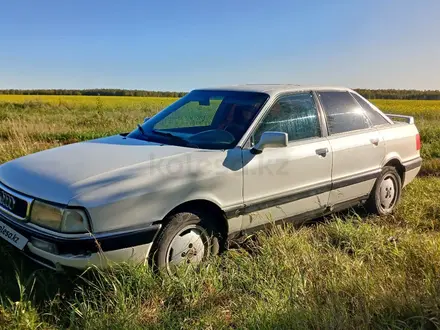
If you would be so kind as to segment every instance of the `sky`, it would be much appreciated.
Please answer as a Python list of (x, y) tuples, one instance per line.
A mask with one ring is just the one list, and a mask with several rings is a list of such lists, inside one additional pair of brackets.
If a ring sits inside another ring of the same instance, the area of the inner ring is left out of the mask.
[(434, 0), (348, 0), (344, 1), (262, 0), (175, 1), (165, 0), (120, 1), (110, 0), (3, 0), (0, 5), (0, 89), (61, 88), (69, 89), (96, 88), (112, 88), (187, 91), (197, 88), (247, 83), (284, 83), (344, 86), (354, 88), (440, 89), (440, 0)]

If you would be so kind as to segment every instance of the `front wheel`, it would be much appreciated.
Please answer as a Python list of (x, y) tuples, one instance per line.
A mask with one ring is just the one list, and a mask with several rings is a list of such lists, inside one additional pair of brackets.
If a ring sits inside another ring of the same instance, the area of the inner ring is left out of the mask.
[(219, 253), (220, 241), (220, 235), (213, 225), (215, 219), (212, 219), (204, 212), (196, 210), (177, 213), (165, 220), (166, 224), (159, 234), (155, 242), (153, 252), (153, 262), (155, 267), (159, 269), (165, 269), (169, 274), (173, 274), (177, 266), (187, 265), (191, 266), (197, 264), (211, 256)]
[(366, 204), (367, 208), (370, 212), (375, 213), (379, 215), (386, 215), (392, 213), (400, 199), (402, 187), (401, 179), (400, 176), (395, 168), (391, 166), (385, 166), (382, 171), (373, 188), (369, 198)]

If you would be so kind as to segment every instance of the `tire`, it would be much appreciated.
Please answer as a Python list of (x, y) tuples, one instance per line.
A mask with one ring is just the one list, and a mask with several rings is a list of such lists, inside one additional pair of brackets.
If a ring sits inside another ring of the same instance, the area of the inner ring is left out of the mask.
[(170, 275), (173, 274), (177, 265), (188, 264), (193, 265), (205, 260), (209, 257), (218, 254), (220, 250), (221, 235), (213, 224), (215, 219), (205, 211), (192, 209), (174, 214), (165, 219), (165, 224), (154, 243), (152, 254), (153, 267), (157, 270), (166, 270)]
[(386, 215), (391, 214), (394, 210), (400, 199), (401, 195), (402, 187), (401, 178), (397, 171), (394, 167), (390, 166), (385, 166), (382, 171), (379, 177), (376, 181), (369, 198), (366, 203), (366, 207), (369, 212), (374, 213), (380, 215)]

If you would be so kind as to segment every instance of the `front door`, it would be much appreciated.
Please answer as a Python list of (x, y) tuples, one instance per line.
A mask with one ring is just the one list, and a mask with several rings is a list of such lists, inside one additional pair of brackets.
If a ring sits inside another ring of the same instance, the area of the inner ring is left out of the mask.
[(284, 132), (288, 134), (289, 143), (287, 147), (281, 148), (265, 148), (261, 154), (255, 155), (250, 152), (250, 148), (243, 150), (243, 157), (244, 169), (243, 174), (245, 213), (243, 220), (242, 230), (244, 230), (267, 223), (290, 217), (301, 219), (297, 216), (323, 211), (327, 205), (331, 186), (332, 155), (329, 142), (323, 133), (313, 93), (304, 92), (282, 96), (274, 103), (252, 136), (252, 141), (257, 143), (263, 132), (270, 131)]

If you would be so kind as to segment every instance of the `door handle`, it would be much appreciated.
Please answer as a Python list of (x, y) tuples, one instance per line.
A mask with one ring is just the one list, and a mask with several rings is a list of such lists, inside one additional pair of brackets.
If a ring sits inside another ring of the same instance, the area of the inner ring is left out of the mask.
[(321, 149), (316, 149), (315, 151), (317, 155), (324, 157), (325, 157), (328, 152), (329, 152), (328, 148), (319, 148)]
[(373, 138), (369, 140), (371, 141), (370, 142), (376, 146), (378, 146), (379, 142), (379, 138)]

